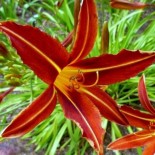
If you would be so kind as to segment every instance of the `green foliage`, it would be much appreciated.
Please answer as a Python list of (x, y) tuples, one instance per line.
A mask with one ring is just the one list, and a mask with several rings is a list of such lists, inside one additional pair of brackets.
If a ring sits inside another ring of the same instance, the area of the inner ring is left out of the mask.
[(155, 43), (153, 35), (155, 32), (155, 24), (154, 19), (155, 13), (153, 10), (147, 11), (149, 10), (137, 10), (131, 11), (121, 10), (111, 9), (109, 22), (110, 40), (110, 45), (109, 52), (112, 53), (116, 54), (119, 51), (124, 48), (134, 50), (144, 50), (146, 51), (155, 50), (154, 43)]
[[(119, 51), (124, 48), (132, 50), (153, 51), (155, 50), (154, 42), (155, 24), (153, 19), (154, 19), (155, 14), (154, 10), (142, 10), (130, 11), (122, 10), (110, 9), (109, 12), (110, 17), (109, 20), (110, 44), (109, 42), (109, 53), (115, 54)], [(140, 109), (142, 108), (140, 104), (138, 96), (137, 87), (139, 79), (139, 76), (137, 76), (133, 78), (118, 84), (112, 85), (109, 87), (107, 91), (115, 98), (120, 105), (131, 105), (136, 108)], [(147, 78), (146, 79), (147, 86), (148, 92), (152, 102), (154, 102), (155, 98), (154, 93), (154, 88), (155, 82), (154, 78), (155, 76), (154, 72), (155, 66), (153, 65), (146, 70), (144, 72)], [(119, 132), (120, 134), (120, 128), (116, 127), (118, 125), (114, 125), (111, 127), (112, 133), (113, 141), (117, 138), (118, 138), (122, 136), (117, 133)], [(139, 155), (143, 154), (141, 148), (137, 148), (137, 152)], [(133, 133), (133, 129), (131, 128), (129, 129), (129, 133)], [(120, 153), (116, 152), (114, 153), (118, 154)], [(150, 0), (149, 3), (151, 3)]]
[[(88, 143), (83, 140), (81, 140), (81, 133), (79, 128), (77, 128), (75, 124), (71, 123), (71, 121), (67, 120), (66, 119), (64, 116), (61, 108), (60, 105), (57, 105), (56, 109), (54, 111), (48, 119), (43, 122), (31, 133), (26, 135), (25, 138), (28, 137), (33, 137), (33, 138), (31, 142), (37, 144), (37, 146), (36, 151), (40, 149), (45, 149), (47, 155), (50, 154), (62, 153), (64, 152), (69, 155), (72, 154), (79, 154), (79, 153), (84, 155), (87, 148), (89, 146)], [(80, 150), (79, 149), (80, 147), (84, 148)]]
[(13, 20), (18, 18), (17, 11), (18, 1), (14, 0), (1, 0), (0, 7), (0, 20)]

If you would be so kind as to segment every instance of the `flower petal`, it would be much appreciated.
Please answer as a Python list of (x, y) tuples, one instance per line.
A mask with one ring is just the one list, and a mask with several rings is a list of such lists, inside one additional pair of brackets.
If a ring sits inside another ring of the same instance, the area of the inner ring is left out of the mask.
[(10, 39), (14, 48), (18, 51), (17, 52), (20, 56), (24, 63), (30, 67), (43, 81), (49, 84), (52, 83), (57, 75), (66, 64), (68, 60), (68, 54), (63, 46), (57, 41), (53, 38), (38, 29), (31, 26), (22, 26), (17, 24), (13, 22), (4, 22), (0, 24), (0, 31), (4, 32)]
[(77, 27), (76, 33), (75, 40), (72, 51), (71, 50), (70, 62), (72, 63), (76, 61), (85, 57), (90, 51), (93, 48), (97, 33), (97, 21), (98, 17), (97, 16), (97, 12), (95, 2), (94, 0), (84, 0), (82, 4), (81, 9), (79, 15), (79, 21)]
[(16, 137), (21, 136), (25, 134), (30, 131), (42, 121), (48, 117), (51, 113), (55, 107), (56, 103), (56, 99), (55, 92), (53, 88), (53, 86), (51, 86), (46, 90), (35, 100), (25, 109), (18, 115), (17, 116), (11, 123), (2, 133), (2, 137)]
[(140, 78), (138, 88), (138, 93), (140, 101), (143, 107), (147, 110), (154, 115), (155, 115), (155, 109), (151, 104), (149, 100), (145, 84), (145, 76), (144, 75)]
[(116, 103), (107, 93), (96, 87), (91, 87), (93, 88), (86, 88), (88, 89), (82, 88), (81, 87), (82, 92), (84, 92), (86, 94), (99, 110), (103, 117), (107, 118), (108, 120), (113, 121), (119, 124), (125, 125), (129, 124), (128, 123), (126, 119), (121, 113), (118, 108), (117, 104)]
[(99, 153), (100, 154), (102, 154), (103, 150), (102, 142), (103, 140), (104, 131), (101, 127), (101, 118), (100, 114), (98, 110), (93, 104), (91, 100), (84, 95), (79, 93), (74, 90), (72, 92), (66, 91), (62, 92), (58, 90), (58, 97), (64, 111), (66, 117), (72, 120), (79, 126), (83, 133), (83, 137), (84, 137), (87, 139), (91, 146), (95, 148)]
[(135, 52), (127, 50), (124, 49), (116, 55), (106, 54), (103, 55), (99, 57), (82, 60), (69, 66), (68, 67), (68, 68), (70, 71), (75, 70), (78, 68), (83, 74), (85, 78), (85, 85), (93, 83), (96, 79), (96, 72), (100, 73), (99, 74), (99, 78), (98, 83), (100, 85), (106, 85), (111, 84), (125, 80), (130, 78), (134, 76), (143, 70), (154, 62), (155, 58), (155, 53), (143, 53), (139, 51), (135, 51)]
[(150, 143), (147, 144), (143, 152), (143, 155), (148, 155), (149, 152), (150, 155), (154, 155), (155, 153), (155, 136), (154, 138), (151, 142), (150, 140)]
[(150, 140), (150, 142), (155, 139), (155, 136), (153, 136), (155, 132), (155, 130), (141, 130), (143, 131), (139, 131), (135, 133), (131, 134), (128, 135), (118, 139), (115, 141), (109, 144), (108, 147), (109, 149), (120, 150), (134, 148), (141, 146), (142, 146), (146, 145)]
[(128, 106), (122, 106), (120, 109), (120, 110), (124, 116), (125, 116), (128, 121), (130, 125), (137, 127), (148, 129), (155, 129), (155, 116), (150, 114), (140, 112), (139, 110), (136, 110)]
[(147, 7), (153, 6), (153, 4), (151, 5), (152, 4), (148, 4), (140, 2), (132, 2), (128, 0), (111, 0), (110, 4), (111, 6), (112, 7), (118, 9), (132, 10), (139, 9), (143, 9)]

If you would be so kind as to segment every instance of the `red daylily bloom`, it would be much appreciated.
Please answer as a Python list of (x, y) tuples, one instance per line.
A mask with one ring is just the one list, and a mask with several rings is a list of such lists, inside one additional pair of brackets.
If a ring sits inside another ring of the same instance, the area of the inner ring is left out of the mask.
[(122, 112), (129, 122), (129, 124), (136, 127), (140, 127), (144, 129), (144, 130), (136, 132), (137, 133), (130, 134), (119, 139), (115, 141), (108, 146), (111, 149), (115, 149), (120, 150), (138, 147), (141, 146), (146, 146), (145, 151), (144, 149), (143, 155), (153, 155), (155, 152), (155, 109), (151, 104), (148, 97), (147, 90), (146, 92), (145, 80), (144, 76), (142, 76), (139, 82), (138, 90), (139, 96), (141, 103), (146, 110), (150, 112), (150, 114), (148, 113), (143, 113), (138, 110), (133, 109), (130, 107), (124, 106), (121, 108), (121, 112)]
[(31, 68), (37, 76), (50, 86), (44, 92), (16, 117), (6, 129), (2, 133), (2, 137), (14, 137), (21, 136), (32, 130), (37, 125), (51, 114), (56, 104), (56, 92), (66, 117), (72, 120), (80, 127), (83, 132), (83, 135), (98, 152), (99, 155), (103, 154), (103, 148), (102, 144), (104, 131), (101, 127), (101, 116), (105, 117), (110, 120), (123, 125), (127, 125), (128, 123), (124, 116), (120, 112), (115, 101), (105, 92), (98, 87), (98, 85), (105, 85), (110, 84), (124, 80), (134, 76), (141, 71), (154, 62), (155, 54), (142, 53), (139, 51), (132, 52), (134, 51), (123, 50), (117, 55), (106, 54), (99, 57), (84, 59), (84, 58), (91, 50), (93, 48), (97, 33), (98, 23), (96, 7), (94, 0), (83, 0), (79, 15), (73, 47), (69, 55), (63, 45), (50, 36), (36, 28), (27, 25), (23, 26), (17, 24), (13, 22), (2, 22), (0, 25), (0, 30), (9, 37), (13, 47), (16, 49), (23, 62)]
[(139, 9), (143, 9), (149, 7), (154, 7), (155, 5), (151, 4), (148, 4), (140, 2), (132, 2), (128, 0), (111, 0), (110, 3), (111, 7), (118, 9), (133, 10)]

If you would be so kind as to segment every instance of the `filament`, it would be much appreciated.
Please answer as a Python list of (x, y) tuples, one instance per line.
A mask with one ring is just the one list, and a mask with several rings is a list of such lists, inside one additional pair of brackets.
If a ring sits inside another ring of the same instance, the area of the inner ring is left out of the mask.
[(145, 136), (150, 137), (151, 137), (155, 135), (155, 131), (154, 133), (150, 133), (142, 135), (139, 135), (139, 133), (132, 133), (135, 135), (141, 137), (147, 137)]
[(83, 71), (78, 70), (78, 73), (75, 75), (70, 77), (69, 80), (70, 83), (69, 88), (72, 89), (79, 89), (81, 84), (82, 86), (87, 87), (92, 87), (96, 85), (97, 85), (97, 84), (99, 80), (99, 73), (100, 72), (96, 71), (96, 79), (94, 83), (89, 85), (84, 85), (83, 83), (85, 82), (85, 78), (83, 73), (81, 72)]
[(149, 126), (150, 131), (153, 127), (154, 130), (155, 126), (155, 120), (151, 120), (153, 121), (150, 121)]
[(76, 79), (78, 83), (84, 83), (85, 79), (84, 75), (83, 75), (82, 71), (78, 70), (78, 75), (77, 73)]
[(96, 79), (94, 83), (90, 85), (85, 85), (85, 87), (92, 87), (96, 85), (97, 85), (97, 84), (99, 80), (99, 73), (100, 72), (96, 71)]
[(80, 84), (84, 82), (85, 80), (85, 79), (83, 74), (79, 69), (78, 72), (75, 76), (71, 76), (69, 79), (70, 84), (69, 87), (71, 89), (79, 89), (80, 88)]

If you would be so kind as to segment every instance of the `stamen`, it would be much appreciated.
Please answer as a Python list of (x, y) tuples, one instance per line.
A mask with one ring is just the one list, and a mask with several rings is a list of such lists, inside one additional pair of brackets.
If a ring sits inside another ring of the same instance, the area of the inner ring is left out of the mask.
[(150, 131), (152, 128), (155, 129), (155, 120), (151, 120), (153, 121), (150, 121), (149, 127)]
[(80, 84), (84, 82), (85, 78), (84, 80), (84, 75), (83, 74), (79, 69), (78, 72), (75, 76), (71, 76), (69, 79), (70, 84), (71, 83), (69, 87), (71, 89), (79, 89), (80, 88)]
[(83, 74), (82, 71), (78, 70), (78, 75), (77, 73), (76, 78), (77, 82), (82, 83), (84, 83), (85, 79)]
[(87, 87), (92, 87), (96, 85), (97, 85), (97, 84), (99, 80), (99, 73), (100, 72), (96, 71), (96, 79), (94, 83), (90, 85), (84, 85), (83, 83), (85, 82), (85, 78), (83, 73), (81, 72), (83, 71), (78, 70), (78, 73), (75, 75), (70, 77), (69, 79), (70, 85), (69, 84), (69, 89), (79, 89), (81, 84), (82, 86)]
[[(149, 133), (142, 135), (141, 135), (138, 133), (132, 133), (135, 135), (140, 137), (144, 137), (148, 136), (146, 137), (150, 136), (151, 137), (155, 135), (155, 132), (151, 133)], [(141, 131), (142, 131), (142, 130), (141, 129)]]

